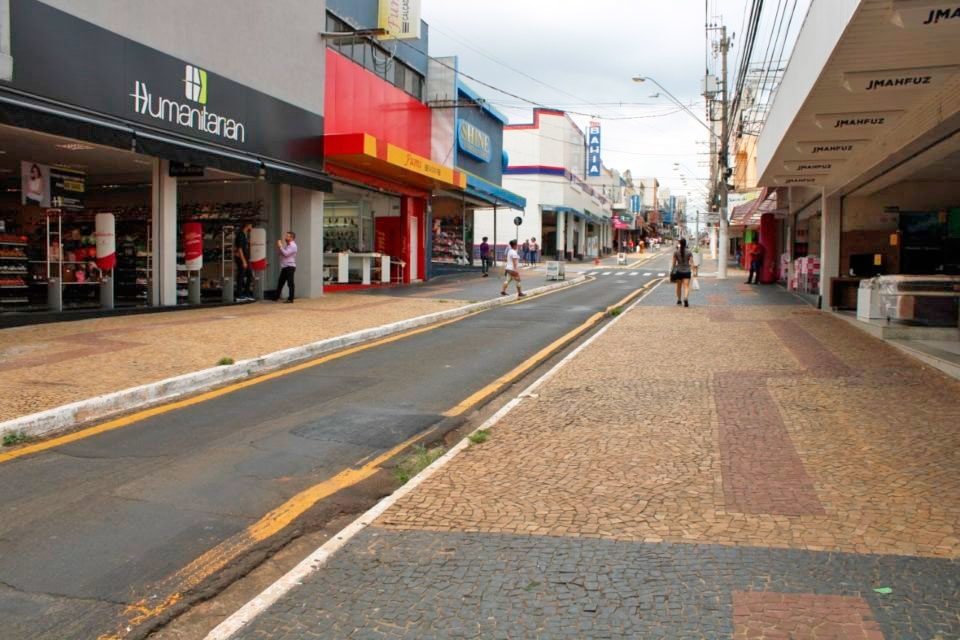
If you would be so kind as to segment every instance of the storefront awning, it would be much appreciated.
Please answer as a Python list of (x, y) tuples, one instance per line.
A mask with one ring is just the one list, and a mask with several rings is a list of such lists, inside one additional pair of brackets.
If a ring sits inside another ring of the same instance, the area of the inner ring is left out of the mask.
[(541, 205), (542, 211), (551, 211), (559, 213), (570, 213), (574, 214), (575, 218), (580, 218), (595, 224), (605, 224), (612, 223), (610, 218), (595, 215), (588, 211), (560, 205)]
[(734, 208), (731, 214), (730, 226), (745, 227), (759, 225), (761, 216), (766, 213), (779, 213), (775, 196), (776, 190), (765, 188), (756, 199), (738, 206)]
[(526, 208), (526, 198), (513, 193), (493, 183), (473, 175), (467, 174), (467, 183), (466, 192), (471, 195), (492, 205), (502, 206), (522, 211)]
[(467, 189), (467, 179), (465, 174), (450, 167), (436, 163), (424, 157), (381, 140), (365, 133), (324, 135), (325, 161), (351, 170), (427, 190), (452, 188), (463, 190)]

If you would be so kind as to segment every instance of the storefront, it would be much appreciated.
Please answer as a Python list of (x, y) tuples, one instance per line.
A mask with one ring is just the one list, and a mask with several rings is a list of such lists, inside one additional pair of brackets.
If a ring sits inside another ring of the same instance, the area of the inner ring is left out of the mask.
[[(311, 262), (314, 216), (331, 184), (321, 171), (323, 116), (295, 106), (34, 0), (14, 0), (10, 5), (12, 81), (0, 84), (0, 177), (6, 185), (0, 200), (1, 311), (48, 311), (229, 302), (254, 291), (262, 294), (265, 282), (273, 282), (277, 261), (267, 249), (288, 230), (299, 231), (298, 295), (319, 295), (321, 282)], [(257, 284), (237, 288), (238, 275), (233, 265), (238, 232), (247, 226)]]

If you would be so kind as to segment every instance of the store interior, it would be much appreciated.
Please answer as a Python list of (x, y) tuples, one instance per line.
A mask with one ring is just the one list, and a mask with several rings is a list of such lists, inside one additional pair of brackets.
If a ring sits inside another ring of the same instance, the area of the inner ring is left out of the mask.
[[(153, 262), (152, 235), (152, 158), (132, 152), (8, 126), (0, 126), (0, 263), (0, 314), (51, 310), (49, 285), (59, 279), (62, 310), (101, 309), (100, 287), (106, 275), (112, 275), (114, 308), (149, 305)], [(234, 283), (233, 260), (234, 232), (245, 224), (268, 227), (270, 237), (278, 234), (268, 226), (273, 202), (274, 184), (205, 167), (201, 175), (178, 178), (177, 304), (188, 304), (188, 274), (184, 263), (182, 224), (200, 222), (203, 232), (203, 266), (199, 273), (203, 302), (221, 302), (225, 278)], [(33, 172), (69, 170), (76, 201), (57, 207), (23, 202), (22, 162)], [(96, 265), (95, 219), (98, 213), (114, 214), (117, 261), (112, 274), (104, 274)]]
[[(329, 284), (337, 283), (336, 254), (346, 252), (356, 254), (384, 254), (396, 259), (399, 252), (390, 238), (395, 240), (399, 233), (401, 199), (396, 196), (339, 181), (335, 183), (333, 192), (324, 199), (324, 248), (325, 258), (324, 281)], [(348, 284), (358, 284), (362, 282), (361, 263), (351, 262), (348, 275)], [(374, 281), (380, 281), (379, 263), (374, 263)]]

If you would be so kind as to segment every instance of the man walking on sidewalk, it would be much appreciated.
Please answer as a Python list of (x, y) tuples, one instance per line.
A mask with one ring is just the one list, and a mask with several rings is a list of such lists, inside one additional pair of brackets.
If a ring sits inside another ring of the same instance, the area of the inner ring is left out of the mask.
[(508, 288), (511, 282), (516, 282), (517, 297), (526, 297), (521, 288), (521, 279), (519, 270), (520, 256), (517, 250), (517, 242), (515, 239), (509, 241), (510, 248), (507, 253), (506, 260), (505, 277), (502, 289), (500, 293), (501, 296), (506, 296)]
[(295, 232), (286, 232), (284, 241), (277, 240), (278, 249), (281, 255), (281, 259), (280, 264), (281, 268), (276, 295), (276, 300), (280, 300), (285, 282), (289, 289), (289, 296), (285, 303), (293, 303), (295, 295), (295, 284), (294, 279), (296, 267), (296, 262), (297, 246), (295, 242)]
[(490, 259), (490, 248), (487, 237), (483, 237), (479, 248), (482, 270), (482, 277), (489, 277)]
[(748, 279), (746, 284), (759, 284), (759, 279), (763, 264), (764, 258), (764, 247), (759, 243), (755, 245), (750, 258)]

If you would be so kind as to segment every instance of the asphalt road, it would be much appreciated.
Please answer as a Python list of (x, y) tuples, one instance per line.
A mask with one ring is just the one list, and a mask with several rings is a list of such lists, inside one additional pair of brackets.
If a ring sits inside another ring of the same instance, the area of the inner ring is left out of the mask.
[[(119, 637), (173, 608), (185, 589), (200, 587), (219, 557), (225, 564), (234, 560), (221, 549), (243, 550), (245, 542), (264, 537), (270, 529), (251, 532), (266, 514), (306, 490), (391, 449), (441, 421), (444, 413), (602, 310), (667, 270), (666, 255), (632, 270), (600, 269), (595, 281), (518, 304), (509, 305), (241, 389), (198, 404), (160, 414), (122, 428), (0, 464), (0, 637), (5, 640)], [(492, 277), (483, 286), (497, 287)]]

